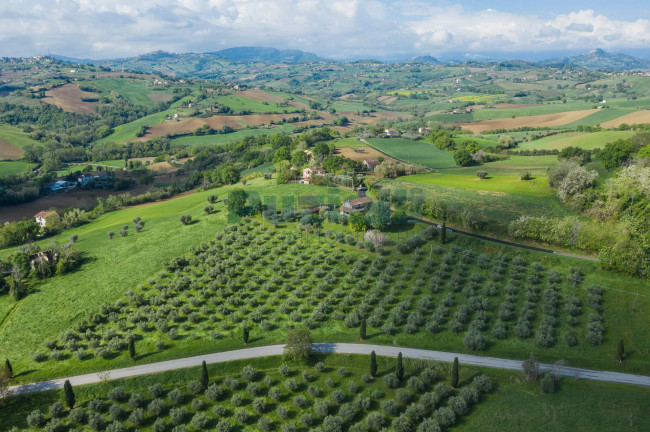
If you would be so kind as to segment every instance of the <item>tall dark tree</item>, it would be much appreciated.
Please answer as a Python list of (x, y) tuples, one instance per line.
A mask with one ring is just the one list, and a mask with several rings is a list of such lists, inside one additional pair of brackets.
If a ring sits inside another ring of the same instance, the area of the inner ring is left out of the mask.
[(446, 220), (443, 220), (443, 222), (441, 232), (442, 230), (441, 235), (440, 240), (441, 238), (441, 243), (444, 244), (446, 243), (446, 238), (447, 234), (446, 227)]
[(74, 407), (76, 401), (76, 398), (71, 384), (69, 380), (66, 380), (64, 384), (63, 390), (65, 402), (69, 409), (75, 408)]
[(6, 359), (5, 363), (5, 367), (9, 373), (12, 378), (13, 376), (13, 369), (11, 364), (9, 360), (10, 359)]
[(242, 335), (244, 344), (247, 344), (249, 339), (249, 332), (248, 328), (244, 326), (243, 328), (242, 326)]
[(371, 352), (370, 359), (370, 374), (373, 378), (376, 377), (378, 367), (376, 358), (376, 354), (374, 350)]
[(366, 336), (366, 320), (367, 319), (363, 318), (360, 323), (360, 330), (359, 328), (360, 336), (360, 340), (365, 340)]
[(200, 382), (203, 388), (207, 389), (209, 383), (209, 379), (207, 367), (205, 360), (202, 363), (201, 377)]
[(616, 357), (617, 361), (621, 362), (623, 361), (624, 353), (625, 355), (624, 343), (623, 339), (620, 339), (618, 343)]
[(451, 387), (455, 388), (458, 386), (459, 376), (459, 367), (458, 358), (456, 357), (455, 356), (454, 360), (451, 373), (450, 382)]
[(402, 354), (400, 351), (398, 354), (397, 360), (396, 371), (396, 375), (399, 381), (403, 380), (404, 374), (404, 370), (402, 358)]
[(128, 347), (129, 355), (132, 360), (135, 360), (136, 358), (135, 343), (133, 338), (130, 338), (128, 343)]

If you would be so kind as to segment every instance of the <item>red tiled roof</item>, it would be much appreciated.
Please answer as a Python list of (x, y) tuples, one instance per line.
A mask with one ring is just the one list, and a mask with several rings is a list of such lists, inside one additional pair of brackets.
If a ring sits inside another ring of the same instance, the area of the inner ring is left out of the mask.
[(33, 216), (35, 217), (34, 218), (42, 217), (44, 219), (56, 213), (57, 212), (51, 211), (42, 211)]
[(368, 197), (362, 197), (354, 199), (347, 201), (353, 206), (362, 205), (372, 202), (372, 200)]

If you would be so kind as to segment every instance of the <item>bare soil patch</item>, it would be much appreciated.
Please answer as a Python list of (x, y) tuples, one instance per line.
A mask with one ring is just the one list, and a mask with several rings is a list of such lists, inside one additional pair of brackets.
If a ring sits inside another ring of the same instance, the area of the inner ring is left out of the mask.
[(179, 168), (172, 166), (170, 163), (166, 162), (159, 162), (150, 165), (146, 168), (158, 174), (167, 174), (176, 172), (180, 169)]
[(368, 147), (359, 147), (361, 149), (365, 150), (361, 153), (356, 152), (351, 148), (340, 148), (336, 149), (335, 154), (344, 156), (350, 159), (362, 162), (364, 160), (373, 159), (377, 159), (382, 156), (385, 160), (392, 159), (372, 148)]
[(493, 120), (471, 123), (459, 123), (458, 126), (476, 133), (480, 133), (486, 130), (501, 129), (510, 129), (527, 126), (534, 127), (544, 127), (559, 126), (574, 122), (591, 114), (598, 110), (593, 109), (588, 110), (570, 111), (561, 113), (504, 119)]
[(382, 96), (378, 98), (378, 102), (379, 101), (386, 104), (390, 104), (399, 98), (396, 97), (394, 96)]
[(601, 127), (606, 128), (613, 128), (618, 126), (624, 123), (630, 125), (635, 124), (650, 123), (650, 110), (643, 110), (624, 115), (615, 119), (605, 122), (601, 123)]
[(282, 102), (286, 99), (283, 96), (274, 95), (263, 90), (255, 89), (248, 89), (244, 91), (236, 93), (234, 94), (240, 94), (250, 99), (263, 102)]
[(154, 103), (162, 102), (166, 102), (170, 101), (173, 97), (171, 94), (158, 92), (153, 92), (155, 93), (149, 93), (148, 96)]
[(61, 108), (65, 111), (78, 113), (81, 114), (97, 114), (93, 108), (99, 103), (95, 102), (86, 102), (82, 101), (82, 98), (98, 98), (100, 94), (96, 93), (82, 91), (74, 84), (67, 84), (45, 92), (46, 97), (41, 100), (42, 102), (55, 105)]
[(23, 153), (22, 149), (4, 140), (0, 139), (0, 160), (16, 160), (21, 158)]

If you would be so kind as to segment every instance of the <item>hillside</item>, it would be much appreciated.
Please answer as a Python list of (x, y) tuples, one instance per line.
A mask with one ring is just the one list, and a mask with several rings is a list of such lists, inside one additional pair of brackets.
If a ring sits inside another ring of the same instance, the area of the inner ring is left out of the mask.
[(569, 57), (550, 59), (539, 63), (540, 65), (545, 66), (568, 68), (583, 67), (588, 69), (599, 70), (620, 71), (650, 68), (650, 61), (625, 54), (617, 54), (609, 53), (601, 49), (594, 49), (585, 53)]

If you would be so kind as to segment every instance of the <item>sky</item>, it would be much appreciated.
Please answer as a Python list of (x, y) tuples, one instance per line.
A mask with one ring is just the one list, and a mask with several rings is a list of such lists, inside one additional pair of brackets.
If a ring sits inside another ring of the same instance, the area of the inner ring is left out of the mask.
[(100, 59), (132, 56), (158, 50), (173, 52), (210, 52), (237, 46), (261, 46), (308, 51), (331, 59), (380, 58), (414, 55), (444, 56), (450, 53), (485, 53), (505, 59), (562, 52), (579, 52), (599, 48), (614, 52), (627, 52), (650, 58), (650, 2), (646, 0), (563, 0), (526, 1), (522, 0), (432, 0), (147, 0), (13, 0), (0, 2), (0, 56), (26, 56), (56, 54), (79, 58)]

